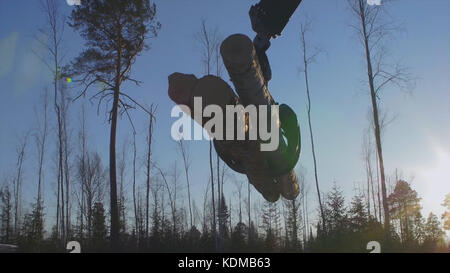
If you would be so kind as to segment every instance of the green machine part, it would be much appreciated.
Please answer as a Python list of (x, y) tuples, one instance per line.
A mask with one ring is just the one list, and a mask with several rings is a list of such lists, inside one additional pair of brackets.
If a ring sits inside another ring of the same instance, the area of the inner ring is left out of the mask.
[(301, 140), (300, 129), (295, 112), (286, 104), (281, 104), (279, 107), (279, 115), (281, 132), (278, 150), (271, 152), (266, 152), (270, 169), (269, 171), (272, 176), (279, 176), (287, 173), (294, 169), (299, 159), (301, 148)]

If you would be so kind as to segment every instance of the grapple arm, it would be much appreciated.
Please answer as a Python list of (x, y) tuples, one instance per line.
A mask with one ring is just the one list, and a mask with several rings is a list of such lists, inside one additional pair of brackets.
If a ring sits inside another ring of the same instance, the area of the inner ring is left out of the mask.
[(303, 0), (262, 0), (257, 4), (252, 6), (249, 12), (252, 28), (257, 34), (253, 41), (258, 57), (258, 58), (266, 83), (271, 79), (271, 68), (265, 51), (270, 47), (270, 39), (279, 36), (298, 6)]

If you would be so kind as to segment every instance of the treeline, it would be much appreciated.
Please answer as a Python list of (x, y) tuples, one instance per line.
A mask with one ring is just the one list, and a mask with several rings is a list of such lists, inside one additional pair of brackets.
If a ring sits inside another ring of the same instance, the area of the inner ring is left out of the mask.
[[(321, 220), (307, 224), (302, 197), (293, 201), (281, 200), (275, 203), (265, 202), (260, 206), (254, 206), (253, 210), (243, 209), (245, 202), (227, 202), (223, 192), (220, 200), (220, 211), (216, 212), (219, 231), (214, 232), (212, 214), (212, 208), (208, 191), (205, 192), (203, 212), (195, 216), (200, 224), (189, 226), (188, 211), (180, 201), (174, 203), (172, 207), (167, 199), (169, 192), (175, 189), (176, 183), (168, 191), (160, 180), (154, 179), (157, 183), (152, 188), (152, 203), (149, 217), (150, 227), (147, 234), (145, 227), (145, 212), (144, 201), (140, 196), (137, 209), (138, 217), (132, 220), (125, 205), (121, 205), (120, 230), (120, 251), (125, 252), (368, 252), (367, 245), (370, 241), (380, 242), (382, 252), (450, 252), (450, 245), (446, 244), (444, 231), (437, 216), (431, 213), (425, 219), (420, 212), (420, 199), (407, 182), (400, 180), (396, 183), (394, 191), (388, 196), (392, 218), (390, 235), (387, 239), (383, 224), (367, 210), (367, 197), (362, 194), (356, 194), (348, 204), (343, 193), (337, 185), (323, 198), (327, 230), (323, 230)], [(0, 193), (1, 199), (1, 243), (18, 244), (22, 252), (64, 252), (67, 241), (77, 241), (81, 244), (83, 252), (106, 252), (111, 250), (109, 234), (108, 214), (101, 196), (107, 188), (100, 187), (105, 178), (100, 175), (93, 184), (98, 188), (98, 192), (84, 200), (84, 204), (79, 204), (75, 210), (76, 220), (67, 230), (67, 240), (62, 242), (60, 234), (56, 233), (56, 225), (50, 232), (44, 229), (45, 214), (44, 207), (34, 203), (30, 208), (30, 212), (24, 215), (18, 230), (13, 227), (13, 199), (8, 187), (3, 187)], [(94, 155), (93, 164), (101, 174), (103, 170), (98, 155)], [(450, 195), (447, 195), (446, 206), (449, 211)], [(248, 214), (244, 217), (243, 210)], [(237, 214), (232, 217), (232, 212)]]

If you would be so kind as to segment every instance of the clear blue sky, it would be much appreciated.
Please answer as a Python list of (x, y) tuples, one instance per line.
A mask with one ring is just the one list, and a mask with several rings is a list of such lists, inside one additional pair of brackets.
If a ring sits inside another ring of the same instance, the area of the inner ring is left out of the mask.
[[(299, 73), (300, 61), (299, 27), (306, 13), (314, 20), (310, 42), (325, 51), (310, 68), (310, 78), (312, 97), (312, 120), (315, 131), (320, 184), (324, 192), (330, 190), (334, 181), (343, 189), (346, 196), (352, 196), (356, 184), (366, 181), (361, 154), (363, 130), (368, 127), (367, 113), (370, 105), (370, 98), (362, 82), (365, 78), (365, 69), (361, 47), (348, 25), (352, 21), (345, 0), (304, 0), (280, 37), (273, 41), (268, 54), (274, 72), (269, 88), (278, 102), (286, 102), (297, 112), (302, 130), (303, 149), (299, 162), (306, 170), (311, 217), (315, 217), (316, 194), (313, 185), (313, 169), (307, 131), (304, 79)], [(383, 140), (386, 171), (391, 178), (396, 167), (423, 198), (424, 216), (431, 210), (440, 215), (445, 194), (450, 192), (450, 30), (450, 0), (399, 0), (389, 7), (389, 13), (406, 29), (390, 42), (391, 55), (401, 60), (419, 80), (411, 95), (390, 87), (384, 91), (381, 108), (397, 118), (385, 131)], [(170, 0), (166, 1), (155, 1), (158, 7), (157, 15), (162, 27), (158, 37), (150, 41), (151, 49), (140, 56), (133, 68), (133, 76), (143, 82), (141, 87), (126, 85), (126, 92), (144, 104), (157, 103), (158, 108), (155, 132), (154, 159), (167, 169), (176, 160), (181, 168), (181, 159), (176, 150), (176, 143), (170, 138), (170, 127), (175, 120), (169, 116), (174, 103), (167, 96), (167, 76), (173, 72), (192, 73), (201, 77), (203, 72), (199, 47), (194, 38), (203, 17), (213, 27), (217, 27), (223, 38), (234, 33), (243, 33), (253, 37), (248, 16), (248, 8), (257, 1)], [(34, 128), (35, 115), (33, 110), (44, 87), (50, 84), (49, 72), (30, 50), (43, 51), (32, 37), (45, 22), (36, 0), (1, 0), (0, 5), (0, 91), (2, 95), (0, 102), (0, 178), (14, 170), (16, 145), (19, 136), (29, 128)], [(193, 160), (191, 175), (197, 205), (201, 207), (201, 197), (208, 179), (208, 141), (190, 143), (191, 156)], [(108, 136), (109, 127), (103, 112), (97, 117), (96, 106), (88, 106), (88, 123), (90, 147), (99, 151), (107, 166)], [(36, 193), (37, 162), (34, 142), (30, 142), (25, 168), (24, 195), (30, 197)], [(80, 37), (67, 26), (64, 47), (68, 51), (66, 62), (78, 53), (83, 45)], [(45, 168), (47, 208), (52, 210), (55, 178), (52, 160), (48, 160)], [(72, 108), (71, 123), (74, 147), (79, 124), (80, 100)], [(142, 112), (133, 112), (143, 150), (146, 119)], [(118, 148), (126, 138), (131, 139), (130, 128), (124, 117), (119, 124)], [(54, 158), (55, 146), (52, 139), (49, 144), (48, 159)], [(228, 193), (235, 191), (233, 183), (227, 180), (225, 188)], [(71, 8), (61, 0), (64, 13), (69, 15)]]

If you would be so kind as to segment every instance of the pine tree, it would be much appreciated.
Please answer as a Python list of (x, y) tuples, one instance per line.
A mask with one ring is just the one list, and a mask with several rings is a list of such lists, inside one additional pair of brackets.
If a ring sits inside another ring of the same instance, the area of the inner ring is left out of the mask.
[(285, 200), (285, 204), (287, 208), (287, 217), (286, 222), (287, 236), (286, 241), (288, 244), (288, 248), (293, 251), (299, 251), (301, 248), (301, 243), (299, 240), (299, 232), (301, 229), (300, 222), (301, 224), (301, 213), (299, 213), (300, 203), (295, 199), (293, 200)]
[(259, 237), (258, 230), (254, 222), (252, 220), (248, 228), (248, 247), (250, 252), (255, 252), (259, 250)]
[(13, 207), (12, 198), (12, 194), (7, 184), (5, 187), (0, 190), (0, 237), (0, 241), (7, 244), (11, 242), (11, 237), (13, 230), (12, 222), (13, 220), (12, 211)]
[(231, 252), (244, 252), (247, 248), (246, 242), (247, 242), (248, 227), (244, 224), (246, 223), (238, 222), (232, 232), (230, 240), (230, 248), (229, 248)]
[(353, 232), (363, 232), (367, 226), (369, 220), (368, 217), (368, 211), (365, 204), (363, 195), (355, 195), (352, 200), (351, 205), (349, 211), (349, 213), (351, 229)]
[(222, 232), (222, 236), (221, 240), (227, 240), (229, 237), (229, 235), (228, 220), (229, 216), (228, 207), (226, 203), (226, 200), (222, 191), (222, 195), (220, 199), (220, 210), (218, 214), (220, 221), (217, 222), (221, 225), (220, 229)]
[(278, 251), (280, 246), (279, 237), (281, 225), (280, 222), (280, 215), (277, 202), (271, 202), (265, 201), (264, 203), (262, 219), (262, 227), (265, 232), (265, 251), (269, 252), (273, 252)]
[(446, 208), (446, 211), (443, 213), (442, 218), (444, 222), (443, 224), (443, 228), (446, 230), (450, 230), (450, 193), (446, 195), (444, 202), (442, 205), (443, 206)]
[(102, 203), (97, 201), (94, 205), (93, 209), (92, 222), (92, 239), (93, 249), (96, 251), (100, 250), (104, 250), (104, 248), (106, 245), (107, 234), (106, 223), (105, 211)]
[(423, 217), (419, 210), (415, 215), (413, 221), (413, 239), (417, 244), (418, 245), (423, 244), (423, 243), (425, 239), (425, 222)]
[(424, 246), (427, 251), (436, 251), (439, 246), (443, 243), (445, 234), (441, 227), (440, 223), (437, 216), (435, 214), (431, 213), (430, 213), (427, 219), (425, 226), (425, 235)]
[(22, 248), (26, 251), (39, 251), (41, 245), (44, 238), (44, 217), (42, 204), (37, 202), (32, 205), (32, 211), (24, 216), (21, 234), (19, 238), (19, 243)]
[(94, 84), (99, 83), (104, 87), (94, 97), (99, 97), (99, 104), (104, 98), (113, 99), (110, 114), (110, 136), (109, 157), (110, 185), (111, 241), (113, 249), (117, 250), (119, 246), (120, 220), (118, 203), (116, 165), (116, 139), (118, 115), (127, 112), (136, 105), (148, 113), (148, 111), (123, 91), (122, 84), (128, 81), (138, 84), (138, 81), (130, 77), (130, 71), (138, 55), (146, 48), (146, 39), (157, 35), (160, 25), (156, 20), (156, 4), (151, 5), (149, 0), (135, 0), (131, 1), (111, 0), (85, 0), (82, 5), (77, 6), (72, 11), (69, 25), (81, 34), (86, 41), (87, 48), (76, 58), (68, 72), (79, 82), (84, 85), (82, 92), (78, 97), (82, 96)]
[(330, 231), (332, 231), (336, 233), (340, 233), (342, 231), (346, 228), (347, 220), (347, 214), (345, 206), (345, 199), (342, 192), (335, 182), (331, 192), (328, 194), (326, 204), (327, 215), (326, 222)]
[(411, 243), (413, 239), (413, 235), (411, 231), (412, 226), (412, 222), (414, 217), (420, 209), (420, 199), (417, 194), (417, 192), (410, 187), (409, 183), (400, 179), (396, 184), (393, 192), (389, 195), (388, 200), (390, 211), (391, 217), (393, 221), (397, 220), (399, 227), (400, 235), (402, 243), (406, 244)]

